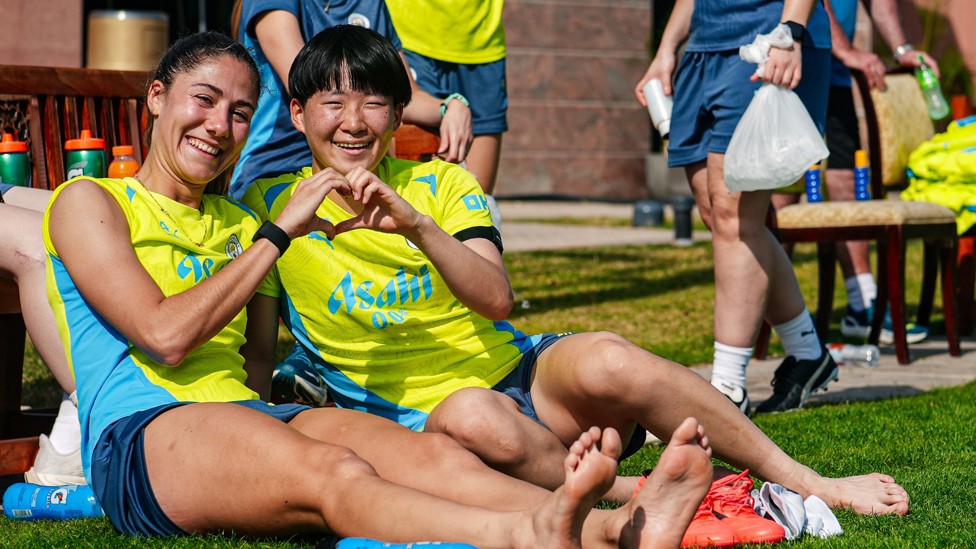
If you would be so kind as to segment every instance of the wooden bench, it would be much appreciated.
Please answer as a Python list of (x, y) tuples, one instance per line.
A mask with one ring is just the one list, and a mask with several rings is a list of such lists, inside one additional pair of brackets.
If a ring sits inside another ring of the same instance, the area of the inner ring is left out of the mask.
[[(135, 144), (135, 155), (141, 163), (143, 154), (142, 129), (144, 125), (141, 102), (145, 95), (148, 73), (141, 72), (0, 65), (0, 127), (28, 143), (33, 187), (51, 190), (65, 180), (64, 141), (80, 136), (81, 129), (90, 129), (94, 137), (105, 138), (108, 153), (114, 145)], [(26, 331), (21, 312), (16, 284), (8, 278), (0, 278), (0, 475), (18, 474), (30, 467), (37, 449), (37, 434), (50, 431), (56, 410), (21, 410), (23, 364)]]

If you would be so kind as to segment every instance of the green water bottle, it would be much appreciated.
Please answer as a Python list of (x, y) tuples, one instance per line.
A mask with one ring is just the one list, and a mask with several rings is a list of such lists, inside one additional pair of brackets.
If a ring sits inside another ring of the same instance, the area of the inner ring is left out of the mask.
[(949, 106), (942, 92), (940, 83), (932, 68), (925, 63), (923, 57), (919, 54), (918, 59), (921, 65), (915, 69), (915, 74), (927, 104), (930, 117), (934, 120), (939, 120), (945, 118), (950, 112)]
[(105, 140), (100, 138), (93, 138), (89, 130), (82, 130), (79, 138), (66, 141), (64, 147), (67, 153), (66, 180), (83, 175), (98, 178), (106, 178), (106, 163)]
[(10, 133), (3, 133), (0, 143), (0, 183), (26, 187), (30, 186), (31, 173), (27, 142), (16, 141), (14, 135)]

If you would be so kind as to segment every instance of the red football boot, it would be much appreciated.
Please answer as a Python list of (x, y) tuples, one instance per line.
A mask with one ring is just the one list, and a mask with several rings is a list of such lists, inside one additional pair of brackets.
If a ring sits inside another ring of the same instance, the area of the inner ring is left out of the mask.
[(731, 547), (743, 542), (732, 528), (713, 514), (710, 496), (706, 495), (698, 510), (689, 525), (682, 539), (680, 548), (705, 547)]
[(754, 501), (750, 494), (754, 481), (748, 477), (748, 469), (737, 475), (731, 475), (714, 482), (706, 498), (711, 501), (711, 511), (736, 533), (742, 543), (776, 543), (785, 539), (786, 535), (784, 528), (775, 522), (759, 516), (754, 510)]

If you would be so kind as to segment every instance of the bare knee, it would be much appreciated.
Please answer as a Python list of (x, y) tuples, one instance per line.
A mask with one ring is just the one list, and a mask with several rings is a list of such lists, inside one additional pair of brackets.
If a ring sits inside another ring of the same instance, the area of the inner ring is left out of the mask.
[(661, 379), (667, 377), (668, 366), (676, 366), (672, 363), (648, 352), (619, 335), (607, 332), (594, 334), (594, 340), (588, 343), (588, 351), (592, 357), (579, 374), (579, 389), (582, 393), (582, 398), (598, 402), (617, 403), (624, 404), (632, 400), (631, 396), (646, 400), (652, 389)]
[(288, 466), (301, 468), (305, 472), (301, 475), (308, 483), (303, 490), (307, 490), (319, 498), (319, 507), (323, 519), (333, 531), (335, 522), (341, 519), (344, 509), (350, 509), (351, 499), (361, 497), (357, 490), (364, 480), (378, 478), (376, 471), (370, 464), (350, 449), (342, 446), (317, 443), (307, 451), (296, 453)]
[(533, 421), (522, 415), (515, 402), (505, 395), (487, 389), (463, 389), (453, 394), (439, 405), (428, 419), (426, 431), (443, 433), (487, 462), (495, 464), (505, 463), (509, 464), (520, 463), (528, 458), (530, 452), (528, 439), (524, 435), (519, 423)]

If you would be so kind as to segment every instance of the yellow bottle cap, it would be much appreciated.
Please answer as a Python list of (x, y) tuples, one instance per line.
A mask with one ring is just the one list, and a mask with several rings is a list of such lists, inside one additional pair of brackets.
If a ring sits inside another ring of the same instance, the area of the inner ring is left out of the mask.
[(870, 166), (869, 165), (867, 152), (859, 149), (855, 151), (854, 162), (856, 167), (861, 168)]

